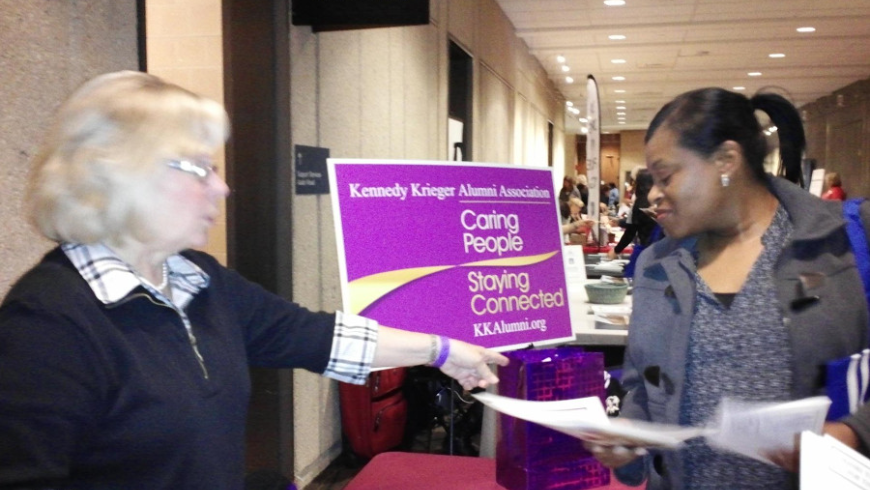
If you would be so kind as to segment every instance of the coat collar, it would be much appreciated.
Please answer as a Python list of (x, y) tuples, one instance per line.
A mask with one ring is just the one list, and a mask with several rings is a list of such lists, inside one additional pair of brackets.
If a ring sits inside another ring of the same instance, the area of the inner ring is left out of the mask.
[[(788, 214), (793, 226), (792, 240), (797, 241), (813, 241), (823, 239), (836, 232), (845, 226), (841, 204), (835, 201), (824, 201), (785, 179), (769, 176), (768, 180), (769, 188)], [(664, 239), (655, 245), (655, 258), (650, 262), (650, 266), (664, 260), (673, 261), (675, 265), (669, 265), (666, 269), (673, 270), (677, 263), (685, 264), (685, 260), (693, 260), (692, 255), (698, 239), (697, 234), (680, 240), (674, 240)]]

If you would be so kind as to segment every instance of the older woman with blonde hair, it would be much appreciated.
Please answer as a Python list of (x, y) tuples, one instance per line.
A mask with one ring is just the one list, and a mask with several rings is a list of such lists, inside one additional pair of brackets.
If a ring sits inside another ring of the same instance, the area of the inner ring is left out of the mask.
[(842, 182), (840, 176), (837, 172), (828, 172), (825, 176), (825, 185), (827, 189), (820, 197), (824, 200), (835, 200), (844, 201), (846, 198), (846, 194), (842, 187)]
[(496, 352), (456, 340), (384, 327), (369, 319), (344, 313), (312, 312), (262, 289), (195, 248), (203, 246), (230, 190), (217, 171), (212, 157), (230, 133), (227, 115), (219, 104), (149, 74), (127, 71), (102, 75), (81, 86), (60, 109), (35, 162), (28, 198), (35, 227), (59, 245), (14, 284), (0, 308), (0, 488), (242, 489), (244, 478), (244, 432), (251, 385), (247, 367), (303, 368), (342, 381), (363, 384), (372, 368), (432, 364), (470, 388), (498, 382), (487, 363), (506, 364), (507, 359)]

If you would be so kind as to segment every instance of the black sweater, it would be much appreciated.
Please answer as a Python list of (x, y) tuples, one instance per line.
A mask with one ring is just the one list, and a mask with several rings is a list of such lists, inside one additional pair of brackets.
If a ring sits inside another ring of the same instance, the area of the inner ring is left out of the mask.
[(125, 299), (108, 306), (99, 301), (62, 251), (56, 248), (17, 282), (0, 307), (0, 488), (162, 489), (242, 489), (244, 477), (244, 434), (250, 390), (248, 366), (299, 367), (319, 373), (327, 366), (334, 327), (334, 314), (312, 313), (269, 292), (228, 270), (204, 253), (188, 251), (183, 254), (210, 275), (209, 286), (197, 294), (186, 308), (208, 376), (197, 361), (179, 314), (137, 286)]

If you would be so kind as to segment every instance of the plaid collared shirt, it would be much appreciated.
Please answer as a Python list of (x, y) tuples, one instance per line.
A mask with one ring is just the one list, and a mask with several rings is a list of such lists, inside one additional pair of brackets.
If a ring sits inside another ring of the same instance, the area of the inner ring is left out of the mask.
[[(172, 307), (184, 318), (184, 309), (199, 291), (208, 287), (210, 277), (195, 264), (178, 253), (167, 258), (168, 275), (171, 298), (165, 296), (146, 281), (110, 248), (102, 244), (76, 244), (68, 243), (62, 245), (62, 249), (99, 300), (105, 304), (112, 304), (122, 300), (138, 286), (142, 286), (159, 300)], [(370, 371), (378, 336), (378, 323), (371, 319), (338, 311), (336, 315), (336, 322), (329, 362), (323, 375), (336, 380), (358, 384), (364, 384)]]

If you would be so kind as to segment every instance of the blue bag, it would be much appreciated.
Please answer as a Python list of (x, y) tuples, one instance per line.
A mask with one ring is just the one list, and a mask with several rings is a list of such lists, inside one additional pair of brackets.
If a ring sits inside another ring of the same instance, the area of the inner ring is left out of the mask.
[(661, 227), (657, 224), (653, 230), (650, 237), (649, 244), (645, 246), (638, 243), (634, 244), (629, 260), (624, 269), (623, 273), (623, 277), (630, 278), (634, 276), (637, 260), (640, 254), (645, 248), (647, 246), (651, 245), (660, 239), (663, 233)]
[[(870, 383), (870, 349), (864, 349), (861, 353), (857, 353), (845, 358), (830, 361), (826, 367), (826, 386), (827, 394), (832, 403), (828, 413), (828, 420), (837, 420), (856, 411), (860, 406), (867, 402)], [(846, 220), (846, 229), (864, 288), (865, 300), (870, 306), (870, 252), (864, 227), (860, 215), (859, 208), (864, 199), (850, 199), (843, 203), (843, 213)]]

